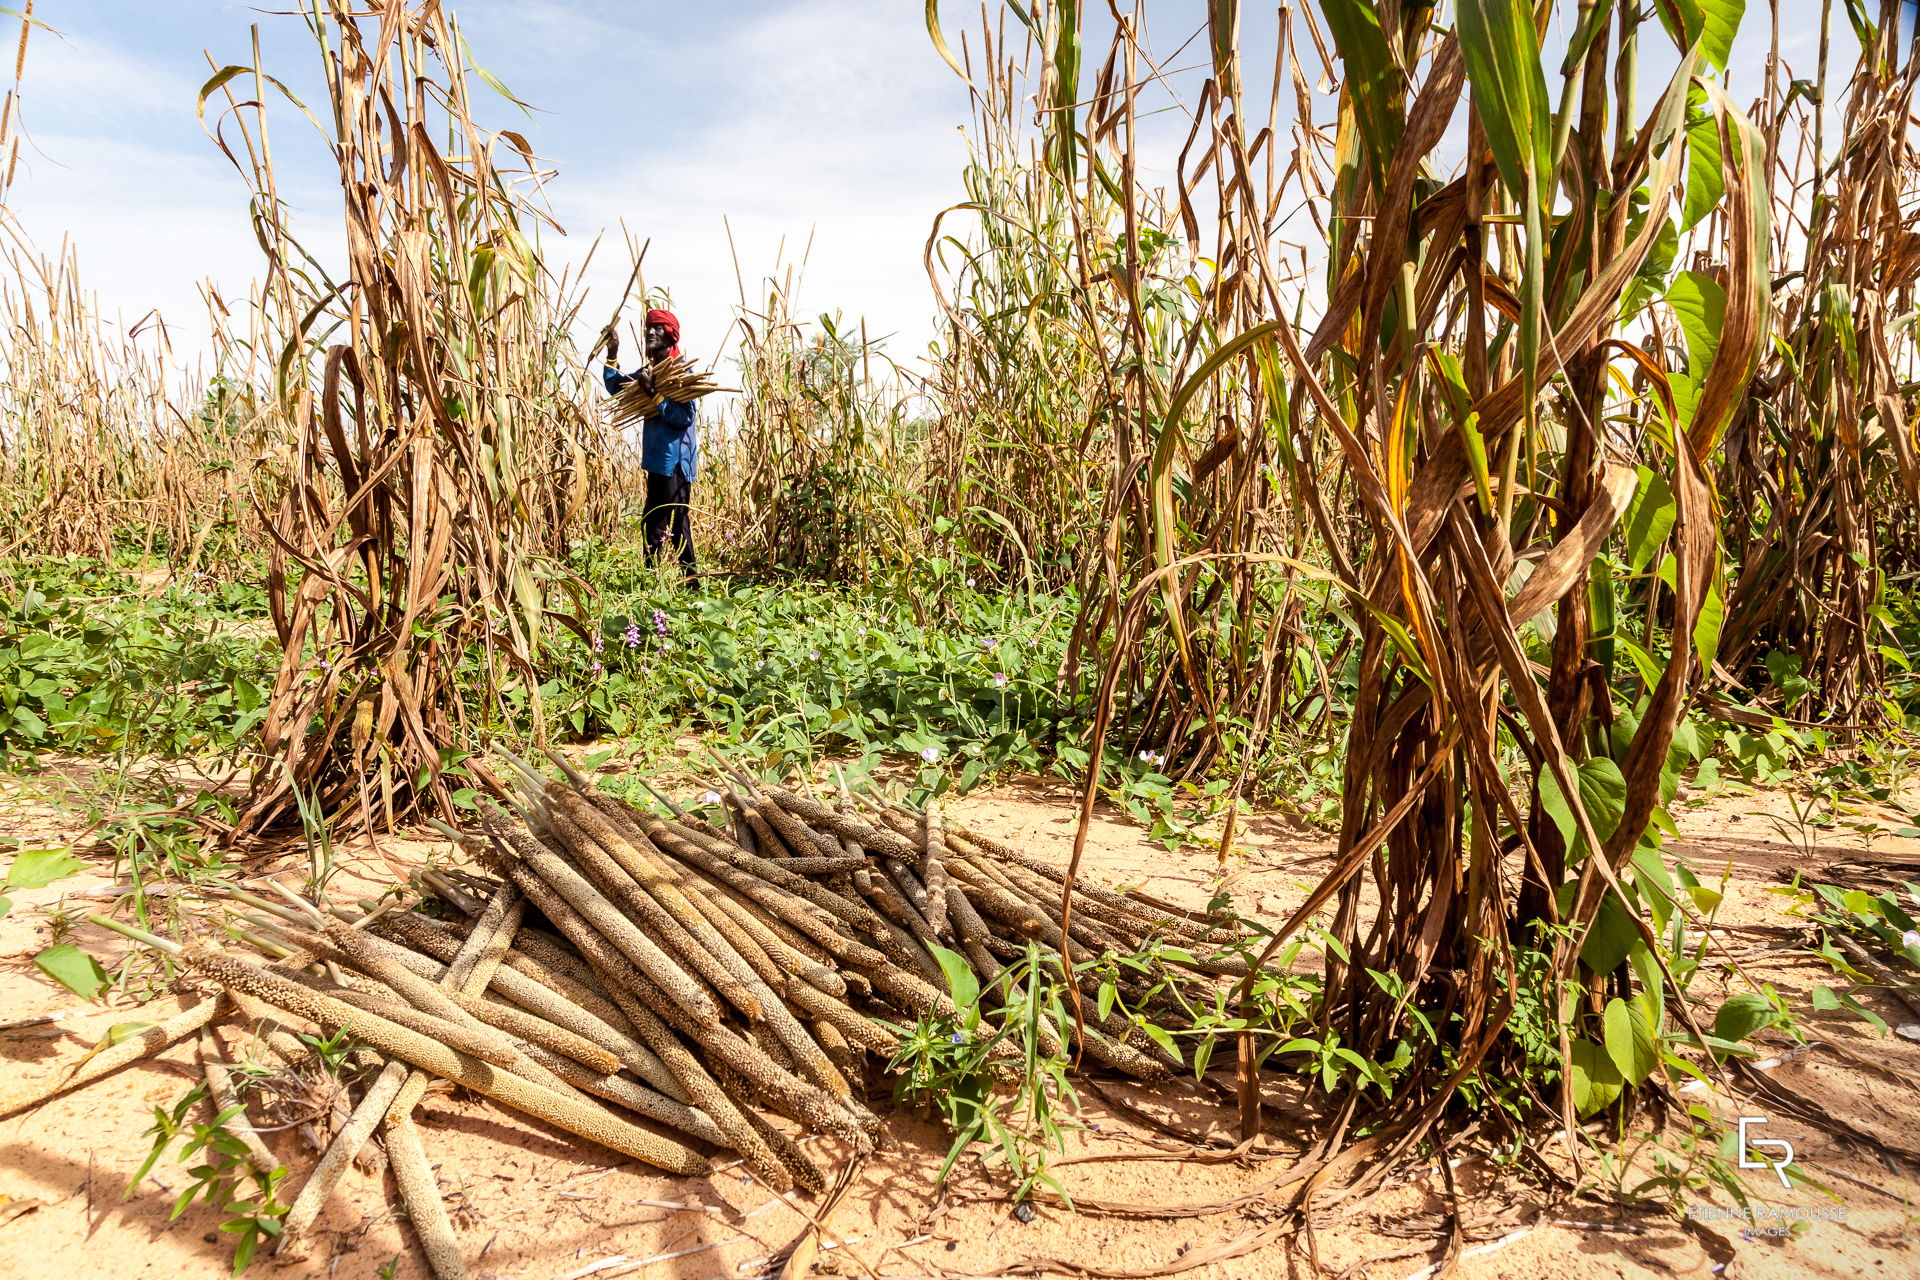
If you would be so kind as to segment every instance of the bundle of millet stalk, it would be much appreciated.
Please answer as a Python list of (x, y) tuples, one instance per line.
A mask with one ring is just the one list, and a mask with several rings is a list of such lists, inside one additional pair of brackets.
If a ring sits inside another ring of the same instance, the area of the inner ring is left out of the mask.
[[(276, 1011), (346, 1036), (386, 1062), (294, 1201), (283, 1235), (294, 1242), (311, 1226), (349, 1161), (383, 1124), (397, 1181), (437, 1275), (459, 1275), (459, 1251), (410, 1116), (431, 1078), (450, 1080), (566, 1131), (678, 1175), (705, 1174), (712, 1151), (732, 1151), (769, 1188), (822, 1190), (824, 1174), (778, 1118), (870, 1151), (880, 1122), (866, 1104), (869, 1056), (884, 1068), (900, 1047), (900, 1028), (925, 1018), (961, 1020), (940, 964), (966, 962), (986, 991), (1008, 963), (1039, 949), (1088, 996), (1115, 981), (1124, 999), (1103, 1016), (1089, 999), (1065, 1033), (1047, 1021), (1038, 1030), (1047, 1047), (1152, 1083), (1180, 1064), (1138, 1030), (1137, 1016), (1177, 1029), (1185, 1000), (1211, 1001), (1221, 979), (1246, 973), (1233, 921), (1077, 881), (1064, 935), (1060, 923), (1064, 873), (943, 817), (935, 801), (919, 812), (879, 794), (839, 790), (833, 801), (734, 775), (707, 798), (725, 806), (722, 827), (647, 788), (662, 812), (594, 788), (558, 755), (559, 781), (502, 752), (517, 784), (504, 805), (484, 801), (476, 831), (441, 827), (479, 862), (480, 871), (426, 870), (417, 878), (426, 895), (329, 905), (229, 891), (241, 907), (225, 932), (267, 955), (264, 960), (204, 937), (183, 945), (100, 920), (165, 951), (221, 988), (273, 1043)], [(993, 1048), (1014, 1071), (1021, 1057), (1010, 1036)], [(990, 1017), (975, 1034), (1001, 1035)]]

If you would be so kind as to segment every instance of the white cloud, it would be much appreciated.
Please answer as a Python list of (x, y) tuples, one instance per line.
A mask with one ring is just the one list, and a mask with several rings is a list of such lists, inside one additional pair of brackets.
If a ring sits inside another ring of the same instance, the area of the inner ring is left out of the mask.
[[(648, 281), (671, 288), (694, 351), (711, 356), (739, 295), (724, 219), (730, 219), (750, 299), (784, 246), (790, 264), (812, 246), (800, 299), (803, 314), (824, 309), (869, 316), (871, 333), (897, 332), (896, 353), (923, 347), (935, 309), (920, 260), (933, 214), (958, 197), (964, 88), (930, 49), (918, 7), (876, 0), (805, 0), (756, 8), (726, 19), (608, 4), (470, 3), (459, 6), (474, 56), (537, 109), (530, 118), (492, 94), (479, 97), (484, 125), (521, 130), (559, 171), (547, 190), (568, 237), (547, 242), (556, 267), (583, 259), (595, 232), (621, 221), (650, 240)], [(192, 28), (157, 40), (86, 6), (61, 16), (65, 39), (36, 38), (29, 55), (27, 121), (41, 154), (24, 163), (10, 202), (31, 234), (50, 250), (69, 235), (106, 311), (134, 318), (159, 305), (184, 348), (202, 325), (199, 282), (212, 275), (229, 298), (241, 296), (263, 262), (248, 225), (245, 185), (194, 119), (194, 97), (210, 68), (183, 50), (202, 42), (222, 61), (245, 49), (250, 10), (182, 0), (171, 18)], [(276, 160), (302, 236), (316, 250), (338, 245), (338, 208), (327, 151), (289, 107), (272, 102)], [(261, 18), (270, 69), (299, 87), (312, 69), (296, 18)], [(601, 323), (626, 272), (616, 228), (595, 257), (589, 279), (597, 292), (582, 325)], [(169, 16), (140, 10), (142, 22)]]

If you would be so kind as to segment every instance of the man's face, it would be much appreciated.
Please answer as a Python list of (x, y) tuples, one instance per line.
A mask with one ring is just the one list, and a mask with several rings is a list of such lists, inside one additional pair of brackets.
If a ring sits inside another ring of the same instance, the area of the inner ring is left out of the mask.
[(663, 354), (673, 345), (670, 333), (666, 326), (655, 323), (646, 325), (646, 340), (649, 354)]

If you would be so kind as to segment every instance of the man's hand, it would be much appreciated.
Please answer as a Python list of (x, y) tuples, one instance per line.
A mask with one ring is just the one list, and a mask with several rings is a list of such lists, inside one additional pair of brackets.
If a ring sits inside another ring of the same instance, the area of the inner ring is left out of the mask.
[(643, 393), (649, 396), (656, 394), (654, 375), (651, 367), (644, 365), (637, 369), (629, 376), (632, 383), (639, 386)]
[(618, 364), (619, 338), (615, 326), (610, 325), (604, 332), (605, 359), (608, 364)]

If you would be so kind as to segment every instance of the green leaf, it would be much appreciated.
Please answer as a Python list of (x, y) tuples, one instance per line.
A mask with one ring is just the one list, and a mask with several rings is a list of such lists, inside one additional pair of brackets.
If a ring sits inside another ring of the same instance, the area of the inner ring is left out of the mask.
[(45, 974), (84, 999), (93, 1000), (108, 983), (108, 975), (92, 957), (72, 944), (60, 944), (45, 950), (35, 957), (34, 963)]
[(85, 862), (70, 855), (65, 848), (55, 849), (32, 849), (20, 851), (9, 868), (2, 884), (9, 890), (37, 889), (88, 867)]
[[(1666, 299), (1682, 329), (1688, 352), (1688, 371), (1696, 382), (1704, 377), (1718, 349), (1719, 337), (1725, 322), (1726, 295), (1722, 286), (1710, 276), (1698, 271), (1682, 271), (1668, 288)], [(1683, 427), (1690, 414), (1683, 412)]]
[(1515, 200), (1524, 204), (1551, 180), (1548, 152), (1551, 138), (1550, 108), (1535, 24), (1530, 8), (1520, 0), (1459, 0), (1456, 10), (1459, 41), (1474, 102), (1502, 179)]
[(1709, 580), (1692, 636), (1698, 664), (1703, 674), (1709, 672), (1715, 659), (1725, 617), (1725, 602), (1718, 582)]
[(964, 1011), (970, 1009), (976, 1004), (979, 993), (978, 980), (965, 959), (961, 956), (936, 944), (928, 943), (927, 947), (941, 967), (954, 1003)]
[[(1608, 757), (1597, 757), (1580, 763), (1574, 771), (1580, 800), (1598, 838), (1604, 841), (1611, 837), (1624, 809), (1626, 785), (1618, 764)], [(1555, 821), (1568, 847), (1570, 862), (1586, 857), (1584, 842), (1578, 835), (1573, 812), (1552, 773), (1543, 767), (1539, 776), (1540, 804)]]
[(1640, 940), (1630, 915), (1615, 893), (1608, 891), (1582, 944), (1581, 960), (1597, 974), (1608, 974), (1619, 968)]
[(1677, 506), (1670, 486), (1663, 475), (1643, 466), (1638, 468), (1639, 482), (1625, 519), (1625, 536), (1630, 570), (1637, 573), (1645, 569), (1670, 533), (1677, 519)]
[(1572, 1043), (1568, 1067), (1575, 1110), (1582, 1116), (1593, 1114), (1611, 1104), (1624, 1088), (1625, 1080), (1605, 1048), (1588, 1040), (1578, 1039)]
[(1607, 1054), (1626, 1082), (1637, 1085), (1648, 1079), (1658, 1065), (1659, 1057), (1655, 1036), (1644, 1008), (1616, 997), (1609, 1001), (1603, 1016), (1604, 1044)]
[(1184, 1058), (1172, 1037), (1167, 1031), (1150, 1022), (1140, 1023), (1140, 1030), (1177, 1062), (1184, 1063)]
[(1746, 6), (1746, 0), (1693, 0), (1703, 21), (1699, 38), (1702, 54), (1706, 61), (1724, 75), (1728, 69), (1731, 52)]
[(1753, 993), (1741, 993), (1728, 998), (1716, 1014), (1711, 1034), (1716, 1039), (1736, 1043), (1779, 1021), (1780, 1016), (1770, 1002), (1760, 995)]
[(24, 706), (18, 706), (13, 710), (7, 732), (16, 732), (21, 736), (30, 740), (39, 740), (46, 735), (46, 724), (34, 711)]
[(1716, 208), (1726, 195), (1718, 114), (1704, 110), (1705, 94), (1696, 86), (1690, 88), (1686, 137), (1688, 149), (1686, 187), (1681, 226), (1682, 230), (1690, 230)]
[(1404, 133), (1404, 117), (1400, 108), (1404, 79), (1395, 65), (1382, 29), (1376, 5), (1359, 0), (1327, 0), (1321, 8), (1333, 38), (1344, 75), (1343, 92), (1352, 105), (1359, 132), (1365, 142), (1374, 188), (1383, 188), (1388, 164)]
[(1765, 665), (1772, 683), (1783, 695), (1785, 708), (1790, 709), (1813, 689), (1812, 683), (1801, 675), (1802, 659), (1798, 654), (1790, 654), (1777, 650), (1770, 650), (1765, 657)]

